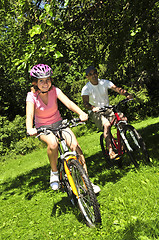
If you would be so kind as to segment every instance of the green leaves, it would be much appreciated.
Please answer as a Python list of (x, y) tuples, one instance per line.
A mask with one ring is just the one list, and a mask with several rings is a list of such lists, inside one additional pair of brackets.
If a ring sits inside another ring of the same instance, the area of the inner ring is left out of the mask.
[(68, 1), (70, 0), (65, 0), (64, 3), (65, 8), (68, 4), (70, 2)]
[(49, 14), (52, 18), (53, 16), (53, 11), (51, 9), (51, 5), (49, 4), (45, 4), (44, 9), (45, 9), (47, 14)]
[(61, 58), (59, 57), (63, 57), (63, 56), (58, 50), (57, 53), (56, 51), (54, 55), (56, 59)]
[(141, 32), (141, 27), (136, 28), (138, 29), (132, 29), (130, 32), (130, 34), (133, 38), (137, 33)]
[[(0, 67), (2, 82), (0, 89), (3, 100), (9, 104), (8, 111), (5, 106), (2, 110), (8, 115), (15, 116), (12, 105), (12, 99), (15, 98), (15, 104), (18, 113), (19, 107), (25, 115), (24, 108), (25, 103), (24, 96), (27, 90), (23, 90), (29, 86), (28, 73), (30, 68), (35, 64), (39, 62), (45, 62), (53, 66), (57, 84), (66, 91), (66, 94), (82, 106), (80, 93), (81, 89), (85, 82), (85, 77), (84, 70), (90, 63), (99, 68), (99, 77), (111, 79), (117, 85), (126, 85), (138, 93), (142, 88), (147, 91), (148, 101), (144, 102), (146, 111), (154, 112), (158, 113), (159, 105), (156, 106), (159, 85), (158, 66), (159, 59), (158, 50), (158, 18), (159, 20), (158, 2), (137, 0), (132, 3), (120, 1), (110, 1), (80, 0), (70, 1), (70, 0), (36, 1), (29, 0), (7, 1), (3, 0), (1, 5), (0, 28)], [(10, 90), (7, 84), (8, 78), (14, 90), (18, 89), (16, 96)], [(18, 80), (22, 77), (26, 79), (24, 85), (17, 85)], [(141, 78), (143, 71), (147, 73)], [(65, 84), (60, 83), (62, 78)], [(23, 99), (21, 103), (19, 99)], [(9, 98), (7, 93), (9, 91)]]
[(32, 37), (37, 34), (41, 34), (42, 30), (41, 25), (36, 25), (32, 27), (33, 28), (29, 30), (29, 33), (31, 37)]

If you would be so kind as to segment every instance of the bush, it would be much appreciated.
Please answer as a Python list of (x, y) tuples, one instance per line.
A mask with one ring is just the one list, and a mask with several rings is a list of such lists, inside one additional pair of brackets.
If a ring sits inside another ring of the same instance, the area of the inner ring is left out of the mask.
[[(18, 116), (15, 117), (14, 121), (10, 122), (7, 118), (8, 117), (0, 117), (0, 154), (3, 155), (9, 152), (12, 148), (15, 144), (17, 142), (26, 135), (25, 126), (25, 118), (18, 115)], [(12, 144), (12, 147), (11, 146)]]
[(34, 138), (36, 137), (24, 137), (24, 138), (17, 142), (13, 147), (12, 149), (12, 143), (11, 146), (12, 150), (13, 148), (12, 152), (16, 154), (20, 154), (24, 155), (30, 152), (35, 149), (39, 148), (39, 147), (43, 146), (42, 142), (41, 142), (37, 139)]
[(26, 135), (25, 118), (20, 116), (18, 114), (12, 122), (11, 122), (5, 117), (0, 116), (0, 152), (1, 156), (4, 156), (8, 154), (25, 154), (32, 151), (32, 150), (42, 146), (42, 143), (37, 139), (29, 137), (27, 139)]

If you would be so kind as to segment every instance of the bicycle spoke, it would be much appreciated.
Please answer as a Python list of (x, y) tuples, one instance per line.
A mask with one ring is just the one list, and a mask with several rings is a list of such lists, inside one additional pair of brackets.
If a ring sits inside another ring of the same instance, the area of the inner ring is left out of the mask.
[(125, 142), (123, 137), (123, 140), (128, 151), (127, 152), (131, 160), (137, 168), (141, 162), (145, 163), (149, 163), (150, 162), (146, 147), (146, 146), (142, 138), (135, 128), (133, 126), (129, 125), (125, 125), (123, 128), (124, 135), (126, 139), (126, 141)]
[(72, 177), (76, 186), (78, 194), (78, 204), (81, 211), (85, 219), (88, 226), (91, 227), (95, 226), (96, 224), (101, 222), (101, 218), (99, 209), (95, 194), (94, 195), (93, 189), (89, 180), (88, 176), (85, 172), (81, 165), (77, 161), (73, 160), (70, 164), (72, 168)]

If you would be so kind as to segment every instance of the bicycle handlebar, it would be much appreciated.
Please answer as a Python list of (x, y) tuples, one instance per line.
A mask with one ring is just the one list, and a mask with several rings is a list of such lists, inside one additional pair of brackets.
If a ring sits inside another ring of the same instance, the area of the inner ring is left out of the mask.
[(103, 112), (107, 110), (108, 109), (114, 109), (114, 110), (118, 108), (119, 105), (126, 103), (129, 101), (132, 101), (134, 99), (125, 99), (121, 101), (118, 103), (118, 104), (110, 106), (104, 106), (100, 108), (99, 108), (98, 112)]
[(45, 128), (41, 128), (37, 130), (37, 135), (38, 133), (37, 137), (39, 137), (40, 133), (46, 133), (46, 135), (48, 134), (47, 130), (49, 130), (53, 132), (56, 132), (66, 128), (69, 127), (71, 128), (79, 125), (80, 124), (85, 124), (85, 122), (83, 122), (79, 119), (81, 118), (74, 118), (70, 120), (66, 119), (62, 120), (62, 123), (58, 128), (54, 129), (50, 128), (43, 127)]

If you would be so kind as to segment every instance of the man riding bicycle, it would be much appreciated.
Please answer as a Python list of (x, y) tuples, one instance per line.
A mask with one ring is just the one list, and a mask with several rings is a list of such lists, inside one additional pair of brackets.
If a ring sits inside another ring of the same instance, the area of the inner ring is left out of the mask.
[[(84, 105), (90, 114), (90, 117), (99, 129), (104, 131), (104, 137), (109, 150), (109, 153), (110, 159), (114, 159), (117, 155), (113, 150), (111, 142), (110, 133), (110, 123), (114, 117), (114, 113), (109, 108), (108, 111), (104, 113), (98, 112), (99, 108), (105, 106), (109, 106), (108, 88), (109, 89), (111, 89), (116, 92), (122, 95), (123, 95), (129, 99), (131, 99), (134, 97), (122, 88), (118, 87), (108, 80), (98, 78), (98, 73), (96, 68), (92, 66), (89, 66), (86, 70), (86, 77), (89, 81), (82, 89), (81, 95), (82, 95)], [(126, 117), (121, 113), (120, 112), (120, 117), (124, 120), (126, 120)]]

